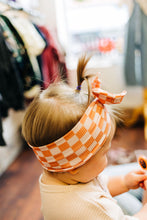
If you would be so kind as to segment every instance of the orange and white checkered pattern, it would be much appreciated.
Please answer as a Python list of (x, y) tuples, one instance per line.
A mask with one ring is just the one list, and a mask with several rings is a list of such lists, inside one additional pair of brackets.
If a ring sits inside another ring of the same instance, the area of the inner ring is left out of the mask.
[(92, 92), (94, 96), (98, 98), (99, 102), (101, 102), (103, 104), (118, 104), (122, 102), (123, 98), (126, 94), (127, 92), (125, 90), (119, 94), (112, 94), (108, 92), (101, 89), (100, 88), (101, 82), (98, 78), (97, 76), (92, 83)]
[[(89, 106), (80, 120), (75, 126), (75, 127), (62, 137), (54, 142), (44, 146), (36, 147), (31, 146), (39, 161), (44, 168), (52, 172), (63, 172), (71, 170), (80, 166), (90, 159), (104, 144), (106, 140), (110, 133), (111, 126), (111, 122), (109, 114), (106, 108), (102, 102), (97, 97)], [(116, 94), (116, 99), (121, 102), (122, 98), (126, 94), (123, 93), (118, 96)], [(105, 94), (102, 94), (102, 100), (108, 100), (104, 102), (106, 103), (109, 101), (108, 92), (104, 99)], [(114, 96), (109, 102), (118, 103), (118, 101), (116, 101)], [(101, 97), (101, 94), (98, 96)]]
[(103, 104), (118, 104), (122, 102), (123, 98), (126, 94), (127, 92), (124, 90), (122, 93), (118, 94), (112, 94), (99, 88), (96, 88), (92, 90), (93, 95), (98, 98), (99, 102), (101, 102)]

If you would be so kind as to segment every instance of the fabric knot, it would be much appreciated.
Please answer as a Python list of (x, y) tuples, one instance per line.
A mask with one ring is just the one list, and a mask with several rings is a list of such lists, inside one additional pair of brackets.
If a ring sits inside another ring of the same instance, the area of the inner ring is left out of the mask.
[(123, 98), (127, 93), (128, 92), (124, 90), (124, 91), (118, 94), (113, 94), (101, 89), (100, 86), (100, 81), (97, 76), (92, 83), (92, 92), (95, 98), (96, 97), (100, 103), (105, 104), (118, 104), (122, 102)]

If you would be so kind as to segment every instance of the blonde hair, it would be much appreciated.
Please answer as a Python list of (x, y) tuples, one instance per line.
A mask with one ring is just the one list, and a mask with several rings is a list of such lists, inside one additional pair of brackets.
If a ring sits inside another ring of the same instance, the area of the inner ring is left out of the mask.
[[(22, 126), (22, 133), (26, 141), (33, 146), (42, 146), (50, 143), (56, 140), (64, 135), (73, 128), (75, 124), (79, 121), (83, 114), (86, 109), (90, 99), (90, 89), (88, 89), (88, 94), (86, 94), (81, 91), (72, 89), (66, 84), (62, 82), (52, 84), (37, 97), (34, 99), (28, 108), (25, 115)], [(90, 58), (86, 58), (86, 56), (84, 56), (79, 59), (77, 70), (77, 82), (79, 88), (84, 80), (86, 80), (89, 88), (89, 83), (88, 78), (91, 77), (85, 75), (86, 71), (85, 70), (87, 64)]]

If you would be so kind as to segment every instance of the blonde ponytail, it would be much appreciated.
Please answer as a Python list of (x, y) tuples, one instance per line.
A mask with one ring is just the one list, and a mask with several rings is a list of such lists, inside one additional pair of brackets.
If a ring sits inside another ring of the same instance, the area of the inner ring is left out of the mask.
[(95, 76), (91, 74), (90, 75), (86, 75), (86, 67), (88, 63), (91, 58), (91, 56), (87, 57), (85, 56), (87, 55), (85, 55), (81, 57), (78, 62), (77, 71), (77, 85), (76, 92), (80, 92), (81, 88), (81, 85), (84, 80), (86, 80), (88, 92), (88, 99), (87, 104), (88, 106), (90, 102), (91, 92), (89, 80), (89, 78)]

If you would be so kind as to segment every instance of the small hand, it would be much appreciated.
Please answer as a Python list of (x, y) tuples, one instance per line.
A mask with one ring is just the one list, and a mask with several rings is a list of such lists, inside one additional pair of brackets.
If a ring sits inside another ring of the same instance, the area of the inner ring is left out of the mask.
[(143, 185), (144, 183), (144, 189), (147, 190), (147, 180), (144, 180)]
[(131, 189), (136, 189), (140, 187), (146, 190), (147, 188), (147, 174), (142, 170), (134, 170), (136, 171), (132, 171), (125, 175), (124, 178), (124, 183), (128, 189), (128, 190)]

